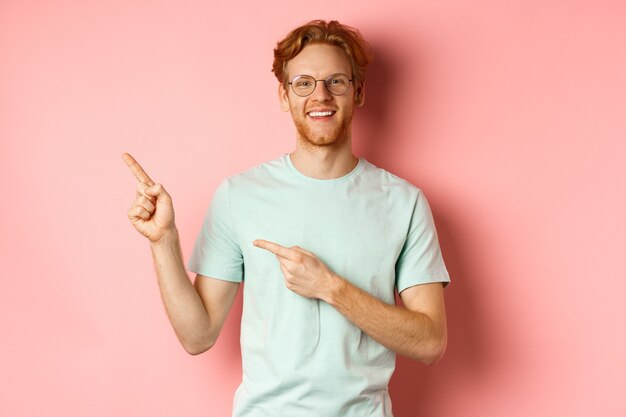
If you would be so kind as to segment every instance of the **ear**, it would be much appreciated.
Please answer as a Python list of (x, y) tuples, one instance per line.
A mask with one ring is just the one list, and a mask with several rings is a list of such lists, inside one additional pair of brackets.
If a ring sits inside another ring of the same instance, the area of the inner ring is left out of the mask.
[(289, 100), (288, 93), (285, 89), (283, 84), (281, 82), (278, 87), (278, 95), (279, 97), (281, 110), (284, 112), (288, 112), (290, 109), (290, 105)]
[(365, 87), (363, 82), (359, 82), (357, 86), (356, 85), (355, 97), (354, 102), (357, 107), (359, 107), (363, 106), (365, 99)]

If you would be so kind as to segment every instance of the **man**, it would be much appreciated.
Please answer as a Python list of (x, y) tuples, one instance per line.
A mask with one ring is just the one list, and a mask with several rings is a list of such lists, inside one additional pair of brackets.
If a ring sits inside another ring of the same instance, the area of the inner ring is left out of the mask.
[[(184, 268), (171, 198), (160, 184), (155, 184), (128, 153), (123, 156), (139, 181), (136, 199), (128, 213), (135, 228), (150, 240), (160, 289), (170, 321), (182, 345), (192, 355), (209, 349), (216, 341), (241, 282), (245, 279), (241, 335), (243, 380), (235, 395), (233, 415), (239, 417), (316, 416), (331, 417), (392, 416), (388, 387), (397, 352), (433, 365), (445, 351), (447, 338), (443, 288), (449, 281), (428, 204), (420, 189), (351, 153), (351, 123), (354, 107), (363, 105), (365, 70), (371, 55), (359, 32), (337, 22), (314, 21), (291, 32), (275, 49), (273, 70), (279, 81), (278, 91), (282, 110), (290, 112), (297, 130), (295, 151), (222, 181), (215, 193), (189, 262), (189, 269), (197, 274), (192, 286)], [(394, 289), (398, 291), (405, 307), (395, 306)]]

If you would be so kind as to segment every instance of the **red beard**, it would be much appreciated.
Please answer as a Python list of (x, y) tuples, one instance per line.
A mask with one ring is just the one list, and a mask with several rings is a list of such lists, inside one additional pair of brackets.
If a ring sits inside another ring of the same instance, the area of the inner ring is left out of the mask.
[(293, 118), (299, 137), (313, 147), (322, 147), (339, 145), (345, 142), (350, 136), (351, 123), (352, 119), (352, 115), (347, 116), (349, 117), (344, 118), (341, 122), (331, 133), (323, 135), (314, 134), (306, 121), (299, 118)]

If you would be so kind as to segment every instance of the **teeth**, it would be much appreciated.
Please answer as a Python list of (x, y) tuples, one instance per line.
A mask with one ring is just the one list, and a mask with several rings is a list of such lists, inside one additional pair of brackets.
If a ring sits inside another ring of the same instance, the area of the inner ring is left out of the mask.
[(335, 112), (331, 111), (326, 111), (322, 112), (311, 112), (308, 114), (312, 117), (321, 117), (330, 116)]

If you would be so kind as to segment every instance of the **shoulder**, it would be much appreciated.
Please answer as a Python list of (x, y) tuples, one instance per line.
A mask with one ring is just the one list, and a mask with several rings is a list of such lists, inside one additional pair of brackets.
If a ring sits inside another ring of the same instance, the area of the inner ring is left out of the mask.
[(400, 199), (416, 200), (422, 192), (421, 189), (412, 183), (385, 169), (377, 166), (364, 159), (363, 160), (364, 164), (363, 175), (367, 182), (373, 186), (388, 193), (390, 197), (396, 197)]

